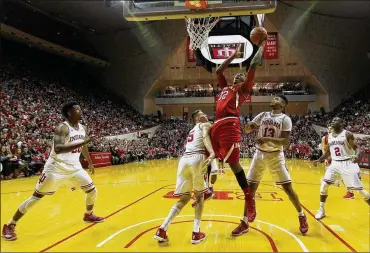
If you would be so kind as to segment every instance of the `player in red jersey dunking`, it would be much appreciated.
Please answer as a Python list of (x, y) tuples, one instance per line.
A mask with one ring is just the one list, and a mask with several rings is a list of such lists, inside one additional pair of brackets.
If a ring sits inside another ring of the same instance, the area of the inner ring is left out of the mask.
[(248, 232), (249, 228), (248, 221), (248, 211), (250, 216), (255, 216), (255, 201), (250, 191), (244, 171), (239, 162), (241, 135), (241, 128), (239, 120), (239, 110), (242, 103), (245, 102), (253, 86), (255, 71), (263, 55), (264, 46), (267, 41), (263, 41), (259, 46), (259, 48), (252, 60), (247, 73), (240, 73), (236, 74), (233, 81), (233, 85), (228, 85), (225, 77), (223, 73), (228, 66), (236, 57), (240, 55), (240, 46), (230, 58), (224, 61), (220, 67), (216, 70), (218, 83), (222, 90), (217, 101), (215, 122), (211, 130), (211, 137), (213, 148), (217, 157), (229, 164), (239, 184), (245, 195), (245, 204), (243, 218), (239, 226), (232, 231), (232, 236), (238, 236)]

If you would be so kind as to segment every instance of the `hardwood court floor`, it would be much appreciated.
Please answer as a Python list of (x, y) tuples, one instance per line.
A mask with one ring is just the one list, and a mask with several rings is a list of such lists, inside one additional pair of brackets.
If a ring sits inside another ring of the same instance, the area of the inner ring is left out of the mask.
[[(290, 160), (287, 164), (294, 182), (294, 187), (299, 195), (308, 218), (310, 229), (307, 235), (303, 236), (299, 233), (297, 213), (282, 190), (271, 181), (270, 174), (266, 174), (258, 192), (257, 201), (257, 220), (251, 224), (252, 228), (249, 233), (234, 239), (229, 235), (239, 221), (243, 206), (242, 194), (231, 171), (226, 169), (226, 175), (220, 175), (215, 186), (216, 194), (215, 199), (206, 202), (201, 230), (207, 233), (208, 239), (199, 245), (190, 245), (193, 213), (191, 206), (185, 207), (170, 227), (168, 232), (170, 244), (166, 246), (159, 246), (153, 237), (157, 227), (161, 224), (175, 200), (171, 196), (176, 178), (177, 160), (157, 160), (98, 169), (93, 178), (99, 192), (95, 213), (106, 217), (106, 222), (93, 225), (82, 222), (85, 197), (80, 190), (72, 191), (68, 185), (61, 189), (53, 196), (47, 196), (20, 221), (17, 226), (18, 240), (11, 242), (1, 240), (1, 252), (32, 251), (43, 251), (58, 252), (79, 251), (83, 252), (98, 251), (128, 252), (137, 251), (190, 251), (194, 252), (213, 251), (276, 252), (280, 251), (329, 252), (342, 252), (369, 251), (369, 208), (357, 194), (355, 200), (342, 200), (346, 191), (344, 187), (330, 187), (326, 209), (328, 217), (318, 222), (313, 216), (319, 206), (319, 186), (324, 173), (324, 167), (314, 168), (308, 161)], [(31, 195), (38, 177), (1, 182), (1, 224), (8, 221), (21, 202)], [(366, 190), (369, 190), (369, 174), (363, 174), (362, 179)], [(247, 170), (250, 161), (246, 159), (241, 162)]]

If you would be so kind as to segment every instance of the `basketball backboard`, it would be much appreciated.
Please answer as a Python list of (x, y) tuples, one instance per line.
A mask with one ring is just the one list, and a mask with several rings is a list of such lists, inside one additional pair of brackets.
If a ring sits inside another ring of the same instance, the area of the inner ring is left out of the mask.
[[(161, 1), (145, 0), (135, 0), (133, 1), (123, 1), (123, 16), (129, 21), (144, 21), (159, 20), (176, 19), (193, 18), (214, 17), (237, 16), (241, 16), (263, 14), (274, 12), (276, 8), (276, 0), (266, 1), (261, 1), (253, 0), (247, 1), (243, 0), (222, 0), (200, 1), (189, 1), (199, 3), (200, 8), (196, 10), (192, 10), (187, 7), (185, 0), (166, 1), (166, 0)], [(208, 2), (205, 9), (202, 2)]]

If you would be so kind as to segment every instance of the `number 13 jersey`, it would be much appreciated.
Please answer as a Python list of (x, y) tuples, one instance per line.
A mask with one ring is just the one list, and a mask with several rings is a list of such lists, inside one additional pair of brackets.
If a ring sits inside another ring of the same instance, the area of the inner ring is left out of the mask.
[[(259, 127), (258, 134), (257, 138), (267, 137), (276, 138), (280, 138), (282, 131), (286, 131), (290, 132), (292, 129), (292, 122), (289, 116), (282, 113), (280, 114), (273, 114), (270, 112), (262, 112), (255, 117), (252, 122), (254, 122)], [(269, 142), (261, 145), (256, 144), (256, 148), (262, 151), (270, 152), (277, 151), (282, 151), (284, 146), (279, 146)]]

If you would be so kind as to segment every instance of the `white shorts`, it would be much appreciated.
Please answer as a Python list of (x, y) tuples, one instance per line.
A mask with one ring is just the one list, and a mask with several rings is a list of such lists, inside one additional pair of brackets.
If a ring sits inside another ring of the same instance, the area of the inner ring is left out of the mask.
[(217, 174), (218, 172), (218, 167), (216, 159), (213, 159), (212, 163), (211, 164), (211, 170), (210, 174), (213, 175)]
[(328, 167), (324, 176), (324, 181), (328, 183), (329, 184), (333, 184), (342, 177), (345, 186), (351, 190), (363, 190), (363, 186), (361, 181), (360, 172), (361, 174), (360, 168), (357, 164), (352, 162), (351, 160), (339, 161), (332, 160), (331, 165)]
[(288, 183), (291, 183), (291, 179), (288, 171), (286, 167), (285, 159), (283, 151), (271, 152), (264, 152), (256, 149), (250, 168), (248, 172), (247, 177), (248, 182), (259, 183), (262, 179), (265, 171), (267, 168), (270, 172), (276, 184), (280, 185)]
[(180, 159), (178, 167), (177, 174), (176, 188), (174, 192), (174, 196), (190, 195), (193, 189), (198, 192), (203, 192), (207, 189), (207, 185), (204, 179), (207, 170), (207, 166), (204, 166), (207, 158), (204, 154), (194, 154), (192, 155), (184, 156)]
[(39, 178), (38, 182), (37, 182), (35, 191), (40, 194), (45, 195), (51, 195), (55, 193), (58, 189), (68, 181), (72, 183), (74, 186), (79, 187), (85, 192), (94, 188), (94, 183), (89, 175), (83, 168), (73, 173), (69, 174), (54, 172), (49, 170), (42, 173)]

